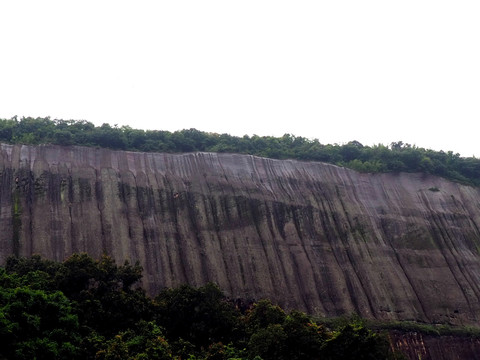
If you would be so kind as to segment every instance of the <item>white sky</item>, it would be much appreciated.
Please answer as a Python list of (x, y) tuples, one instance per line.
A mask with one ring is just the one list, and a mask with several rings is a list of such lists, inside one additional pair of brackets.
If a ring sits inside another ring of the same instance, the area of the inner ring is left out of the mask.
[(106, 123), (142, 128), (174, 131), (189, 128), (219, 133), (280, 136), (286, 133), (318, 139), (323, 143), (342, 143), (354, 140), (370, 145), (401, 140), (421, 147), (458, 152), (463, 156), (480, 156), (480, 1), (365, 0), (361, 1), (261, 1), (200, 0), (188, 1), (121, 1), (117, 0), (49, 1), (0, 0), (0, 117), (25, 116), (87, 120), (99, 125)]

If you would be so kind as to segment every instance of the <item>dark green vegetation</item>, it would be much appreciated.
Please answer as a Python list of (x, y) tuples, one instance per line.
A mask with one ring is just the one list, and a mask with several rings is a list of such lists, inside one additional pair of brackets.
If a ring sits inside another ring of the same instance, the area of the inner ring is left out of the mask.
[(398, 355), (392, 354), (386, 336), (368, 329), (361, 320), (355, 319), (333, 326), (314, 321), (304, 313), (296, 311), (288, 313), (269, 301), (262, 300), (248, 306), (226, 299), (217, 286), (210, 283), (197, 289), (186, 285), (173, 289), (165, 289), (155, 299), (148, 298), (142, 290), (133, 286), (141, 277), (141, 267), (127, 263), (118, 267), (107, 255), (96, 261), (84, 254), (75, 254), (60, 264), (35, 256), (28, 258), (10, 257), (0, 273), (0, 359), (209, 359), (213, 360), (232, 359), (290, 359), (399, 359)]
[(430, 150), (398, 142), (388, 145), (365, 146), (355, 140), (343, 145), (323, 145), (316, 139), (312, 140), (287, 134), (281, 137), (263, 136), (249, 136), (237, 137), (226, 134), (207, 133), (193, 129), (172, 132), (164, 131), (148, 131), (133, 129), (129, 126), (113, 127), (107, 124), (97, 127), (88, 121), (52, 120), (48, 118), (14, 118), (12, 119), (0, 119), (0, 141), (9, 143), (44, 144), (95, 146), (121, 150), (152, 152), (192, 152), (197, 151), (243, 153), (278, 159), (293, 159), (326, 162), (348, 167), (363, 172), (421, 172), (433, 174), (466, 184), (480, 186), (480, 159), (472, 157), (465, 158), (456, 153)]
[(340, 328), (350, 323), (361, 322), (367, 329), (378, 331), (397, 331), (401, 333), (419, 333), (423, 335), (429, 335), (438, 337), (445, 336), (455, 336), (475, 339), (480, 337), (480, 328), (472, 326), (454, 326), (446, 324), (436, 324), (412, 321), (404, 321), (392, 320), (386, 321), (371, 319), (364, 319), (360, 318), (355, 314), (352, 315), (334, 318), (321, 318), (317, 319), (313, 316), (313, 320), (318, 322), (329, 328)]

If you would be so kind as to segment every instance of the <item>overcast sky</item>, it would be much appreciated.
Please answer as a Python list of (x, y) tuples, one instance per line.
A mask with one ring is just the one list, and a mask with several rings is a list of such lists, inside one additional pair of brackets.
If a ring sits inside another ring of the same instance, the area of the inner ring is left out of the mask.
[(409, 1), (357, 1), (261, 1), (198, 0), (190, 1), (121, 1), (117, 0), (49, 1), (0, 0), (0, 117), (24, 116), (60, 118), (131, 126), (137, 128), (175, 131), (186, 128), (236, 135), (282, 135), (286, 133), (318, 139), (323, 143), (342, 143), (355, 140), (367, 145), (400, 141), (431, 149), (459, 152), (463, 156), (480, 155), (480, 1)]

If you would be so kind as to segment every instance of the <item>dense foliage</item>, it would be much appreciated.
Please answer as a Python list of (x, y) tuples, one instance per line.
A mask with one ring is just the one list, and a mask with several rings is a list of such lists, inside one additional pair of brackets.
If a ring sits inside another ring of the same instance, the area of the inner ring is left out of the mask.
[(62, 263), (45, 260), (37, 256), (29, 258), (10, 258), (0, 271), (0, 359), (191, 359), (219, 360), (236, 359), (274, 360), (327, 359), (400, 359), (391, 353), (386, 337), (367, 328), (361, 321), (355, 320), (334, 328), (314, 321), (304, 313), (295, 311), (289, 313), (265, 299), (241, 310), (232, 301), (228, 301), (216, 285), (208, 284), (196, 289), (187, 285), (172, 289), (166, 289), (153, 299), (147, 297), (143, 291), (134, 285), (141, 277), (141, 267), (127, 263), (119, 267), (107, 255), (96, 261), (84, 254), (75, 254)]
[(480, 186), (480, 159), (472, 157), (461, 157), (458, 153), (430, 150), (406, 144), (400, 141), (388, 145), (365, 146), (357, 141), (352, 141), (346, 144), (323, 145), (318, 141), (286, 134), (282, 137), (262, 136), (249, 136), (237, 137), (226, 134), (209, 133), (191, 129), (172, 132), (134, 129), (128, 126), (117, 127), (104, 124), (98, 127), (87, 121), (61, 120), (51, 120), (47, 118), (0, 119), (0, 142), (32, 144), (46, 144), (96, 146), (114, 149), (150, 152), (192, 152), (197, 151), (243, 153), (278, 159), (294, 159), (327, 162), (351, 168), (363, 172), (424, 172), (444, 177), (467, 184)]

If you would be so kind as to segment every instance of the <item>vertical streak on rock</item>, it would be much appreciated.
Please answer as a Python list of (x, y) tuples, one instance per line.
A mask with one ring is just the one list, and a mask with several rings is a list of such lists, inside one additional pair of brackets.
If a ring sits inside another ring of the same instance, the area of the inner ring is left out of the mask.
[(264, 202), (264, 213), (265, 221), (262, 223), (265, 224), (264, 237), (265, 238), (264, 247), (267, 253), (269, 263), (271, 268), (270, 273), (276, 292), (289, 293), (295, 291), (295, 287), (299, 282), (295, 283), (291, 280), (296, 278), (297, 273), (294, 264), (290, 262), (288, 265), (293, 265), (290, 267), (288, 272), (285, 268), (285, 264), (280, 257), (285, 253), (278, 248), (286, 245), (282, 244), (279, 244), (280, 240), (277, 236), (273, 228), (272, 219), (272, 215), (270, 209), (270, 203)]
[(95, 189), (95, 198), (99, 216), (100, 222), (101, 231), (100, 235), (101, 239), (100, 238), (101, 244), (101, 253), (107, 253), (106, 236), (105, 232), (105, 228), (103, 212), (103, 193), (101, 177), (99, 174), (99, 170), (95, 169), (95, 183), (94, 181)]
[[(235, 250), (234, 253), (238, 255), (236, 260), (238, 264), (238, 269), (240, 273), (240, 276), (239, 276), (241, 280), (240, 284), (240, 288), (243, 289), (245, 296), (247, 299), (252, 298), (254, 293), (252, 289), (249, 287), (249, 283), (247, 280), (244, 267), (242, 260), (242, 255), (245, 255), (243, 248), (241, 251), (238, 242), (240, 241), (237, 241), (238, 237), (234, 237), (233, 240), (233, 245)], [(237, 291), (233, 291), (233, 295), (235, 292)]]
[(151, 235), (148, 244), (149, 246), (144, 250), (146, 259), (152, 264), (152, 271), (144, 274), (143, 281), (148, 283), (148, 287), (152, 293), (156, 293), (164, 286), (172, 286), (171, 278), (173, 278), (172, 269), (171, 258), (167, 249), (167, 238), (165, 230), (166, 225), (165, 216), (164, 198), (163, 194), (166, 193), (162, 189), (162, 178), (163, 170), (154, 155), (145, 153), (145, 169), (147, 181), (151, 189), (150, 198), (154, 212), (149, 216), (148, 223), (148, 231)]
[[(463, 266), (458, 262), (457, 257), (453, 252), (455, 248), (454, 242), (452, 242), (447, 231), (442, 231), (440, 226), (445, 226), (442, 221), (436, 214), (432, 213), (431, 215), (432, 221), (435, 225), (434, 230), (437, 234), (436, 239), (441, 242), (440, 251), (443, 256), (453, 277), (458, 285), (458, 287), (461, 291), (471, 311), (472, 303), (478, 303), (479, 298), (476, 286), (467, 279), (467, 275), (463, 270)], [(472, 299), (470, 295), (466, 291), (467, 288), (474, 292), (476, 296)], [(460, 273), (461, 274), (457, 274), (457, 268)], [(459, 278), (462, 277), (464, 281)]]
[[(328, 270), (330, 271), (337, 276), (326, 277), (325, 281), (327, 284), (327, 290), (329, 295), (331, 307), (333, 305), (333, 312), (339, 312), (337, 313), (347, 312), (347, 309), (351, 309), (353, 303), (350, 298), (351, 294), (345, 294), (342, 288), (345, 284), (345, 271), (341, 265), (340, 260), (337, 254), (335, 243), (338, 237), (334, 232), (330, 224), (329, 215), (329, 211), (327, 211), (324, 199), (319, 198), (320, 212), (320, 219), (329, 251), (330, 251), (334, 261), (334, 263), (330, 263), (329, 259), (325, 259), (325, 265), (328, 264), (328, 268), (329, 269), (322, 274), (328, 276)], [(336, 291), (341, 290), (341, 295)]]
[(249, 238), (249, 240), (253, 240), (260, 244), (257, 246), (253, 246), (253, 249), (257, 248), (258, 252), (254, 252), (253, 255), (255, 276), (256, 280), (260, 283), (264, 290), (275, 294), (275, 288), (276, 284), (273, 277), (275, 272), (272, 266), (266, 242), (269, 239), (264, 236), (262, 227), (265, 216), (264, 207), (264, 203), (258, 200), (250, 201), (253, 199), (248, 199), (248, 212), (254, 224), (255, 232), (254, 236), (257, 238)]
[[(0, 260), (14, 252), (13, 236), (15, 213), (20, 221), (17, 252), (21, 255), (29, 255), (35, 251), (52, 258), (68, 256), (72, 251), (87, 251), (96, 258), (106, 251), (118, 261), (139, 259), (144, 267), (144, 282), (153, 295), (164, 286), (175, 286), (185, 281), (198, 286), (205, 281), (217, 281), (232, 297), (269, 298), (288, 307), (334, 315), (356, 311), (365, 316), (387, 319), (414, 319), (470, 324), (480, 317), (480, 230), (480, 191), (427, 175), (415, 174), (361, 174), (335, 166), (311, 162), (281, 161), (231, 154), (146, 154), (77, 147), (0, 145), (0, 224), (2, 232), (0, 240)], [(427, 190), (433, 186), (442, 190), (434, 193)]]
[[(396, 262), (399, 266), (406, 280), (407, 280), (411, 290), (414, 295), (421, 310), (421, 315), (428, 319), (428, 314), (426, 310), (422, 300), (420, 296), (421, 292), (416, 288), (415, 283), (412, 279), (406, 267), (403, 263), (402, 259), (396, 248), (392, 244), (391, 247), (392, 251), (395, 257)], [(385, 231), (386, 238), (388, 233), (389, 232)], [(418, 320), (417, 318), (413, 320)]]
[(20, 198), (20, 193), (19, 189), (15, 189), (13, 195), (12, 218), (12, 247), (11, 245), (13, 255), (20, 256), (20, 242), (22, 222), (21, 214), (22, 214)]
[[(360, 276), (356, 270), (362, 267), (362, 265), (357, 263), (355, 260), (356, 257), (351, 254), (351, 248), (349, 244), (345, 244), (346, 254), (348, 258), (349, 263), (352, 267), (354, 276), (360, 286), (359, 287), (362, 291), (362, 296), (366, 301), (368, 305), (369, 315), (376, 317), (376, 311), (372, 304), (371, 300), (367, 294), (372, 294), (372, 291), (367, 290), (367, 286)], [(347, 231), (347, 235), (343, 241), (347, 240), (351, 240), (349, 235), (351, 235), (353, 226), (350, 219), (350, 215), (344, 202), (341, 195), (338, 187), (336, 187), (336, 194), (341, 206), (342, 212), (343, 210), (343, 215), (347, 221), (348, 227)], [(366, 311), (361, 311), (362, 315)], [(355, 249), (359, 249), (358, 245)]]
[[(70, 231), (70, 239), (75, 239), (74, 224), (71, 205), (69, 205), (68, 209), (69, 213)], [(79, 253), (79, 251), (76, 247), (76, 242), (72, 242), (74, 241), (70, 242), (71, 248), (70, 254), (75, 253)], [(67, 253), (66, 256), (68, 256)]]
[[(187, 192), (184, 196), (182, 193), (182, 207), (186, 208), (186, 213), (181, 215), (184, 220), (184, 225), (182, 237), (186, 237), (190, 236), (192, 241), (194, 242), (189, 250), (193, 255), (188, 257), (190, 260), (192, 272), (191, 278), (195, 284), (201, 284), (213, 279), (212, 278), (212, 270), (217, 266), (212, 265), (208, 258), (209, 250), (206, 245), (209, 243), (215, 243), (219, 241), (217, 233), (216, 236), (212, 233), (210, 242), (200, 234), (199, 216), (195, 216), (196, 212), (196, 204), (195, 197), (190, 197)], [(205, 207), (204, 211), (212, 211), (211, 209), (206, 209)], [(212, 212), (212, 216), (216, 215)], [(189, 216), (190, 214), (194, 217)]]
[[(0, 226), (2, 230), (0, 233), (0, 263), (3, 263), (10, 254), (16, 254), (18, 250), (16, 250), (14, 230), (15, 228), (15, 219), (16, 215), (15, 206), (15, 195), (17, 191), (12, 169), (6, 168), (4, 164), (0, 164), (2, 167), (0, 177)], [(20, 233), (18, 232), (17, 242), (21, 242), (19, 237)], [(1, 162), (6, 160), (0, 157)]]
[(21, 232), (22, 236), (25, 240), (26, 247), (19, 253), (25, 256), (30, 256), (32, 252), (36, 245), (34, 239), (33, 223), (35, 218), (34, 214), (34, 210), (33, 203), (34, 205), (33, 180), (33, 173), (29, 170), (24, 181), (23, 189), (24, 203), (22, 207), (27, 210), (22, 212), (23, 215), (22, 220)]
[(335, 307), (340, 306), (341, 311), (353, 308), (358, 313), (362, 313), (361, 308), (354, 294), (349, 274), (351, 271), (347, 269), (349, 264), (345, 261), (345, 248), (339, 246), (342, 242), (345, 235), (345, 231), (337, 218), (338, 216), (333, 199), (327, 194), (326, 189), (319, 188), (318, 196), (321, 214), (322, 228), (332, 253), (336, 266), (336, 273), (341, 274), (341, 279), (337, 278), (335, 282), (337, 286), (344, 287), (341, 294), (334, 294), (334, 301), (340, 305), (335, 304)]
[[(308, 216), (302, 210), (294, 207), (289, 207), (289, 216), (293, 222), (296, 233), (288, 237), (288, 241), (284, 229), (283, 221), (277, 226), (281, 229), (280, 236), (285, 243), (285, 249), (278, 249), (277, 251), (282, 257), (280, 261), (284, 270), (284, 278), (290, 279), (289, 292), (297, 292), (302, 294), (303, 307), (313, 310), (311, 304), (311, 299), (313, 295), (312, 286), (317, 288), (311, 268), (311, 263), (306, 255), (307, 262), (303, 261), (306, 257), (302, 255), (302, 251), (305, 252), (305, 241), (308, 241), (304, 238), (301, 224), (304, 220), (303, 216)], [(285, 270), (286, 266), (290, 269), (290, 264), (293, 264), (293, 278), (289, 272)], [(299, 215), (296, 214), (298, 210)]]
[[(173, 228), (172, 221), (170, 220), (167, 203), (167, 195), (162, 182), (163, 181), (157, 180), (160, 189), (158, 191), (159, 219), (159, 232), (161, 233), (160, 238), (161, 240), (158, 247), (158, 253), (162, 266), (163, 273), (160, 275), (163, 281), (162, 282), (163, 286), (172, 286), (176, 283), (176, 279), (182, 271), (182, 266), (179, 271), (175, 271), (174, 259), (172, 255), (176, 254), (175, 249), (171, 249), (173, 246)], [(178, 261), (175, 265), (182, 265)]]
[[(320, 195), (322, 192), (321, 186), (316, 182), (312, 181), (312, 185), (311, 189), (312, 195), (310, 202), (316, 210), (316, 220), (318, 223), (319, 232), (315, 234), (314, 242), (315, 244), (313, 250), (317, 260), (316, 265), (317, 263), (316, 271), (314, 275), (317, 282), (319, 282), (319, 303), (326, 312), (323, 314), (335, 313), (339, 302), (336, 295), (336, 290), (333, 285), (335, 282), (334, 278), (331, 274), (334, 270), (338, 270), (338, 264), (331, 244), (323, 245), (321, 241), (325, 239), (329, 240), (329, 228), (326, 221), (326, 213), (322, 198)], [(331, 252), (335, 261), (335, 264), (331, 264), (331, 267), (327, 268), (328, 258), (327, 250)]]
[[(477, 284), (478, 282), (470, 278), (469, 271), (464, 267), (462, 259), (465, 257), (460, 253), (458, 246), (466, 239), (460, 234), (454, 236), (455, 229), (451, 224), (461, 224), (461, 220), (459, 219), (456, 211), (450, 214), (440, 213), (433, 211), (431, 204), (425, 194), (422, 194), (421, 198), (426, 205), (431, 221), (434, 226), (432, 228), (436, 238), (440, 243), (440, 251), (447, 265), (449, 270), (462, 294), (469, 308), (470, 312), (475, 313), (472, 307), (479, 303), (479, 290)], [(452, 194), (453, 205), (458, 208), (458, 204)], [(460, 215), (465, 209), (464, 207), (458, 210)], [(475, 320), (479, 320), (476, 316)]]
[[(215, 274), (214, 276), (210, 275), (210, 278), (214, 277), (224, 287), (226, 292), (230, 295), (233, 291), (232, 278), (234, 271), (231, 270), (231, 262), (229, 262), (228, 240), (228, 238), (223, 236), (222, 226), (228, 226), (225, 218), (223, 224), (219, 221), (219, 217), (224, 218), (225, 210), (220, 202), (219, 202), (217, 197), (210, 196), (210, 203), (212, 214), (214, 220), (215, 236), (218, 243), (217, 251), (212, 248), (214, 254), (216, 252), (221, 256), (221, 260), (217, 259), (214, 259), (216, 265), (215, 267), (219, 271), (209, 270)], [(206, 248), (206, 257), (212, 257), (207, 254), (209, 254), (208, 248)]]
[[(405, 285), (405, 297), (410, 307), (413, 308), (413, 313), (410, 308), (409, 312), (413, 318), (408, 318), (415, 320), (423, 319), (429, 321), (430, 312), (428, 312), (424, 302), (422, 291), (422, 286), (414, 280), (415, 272), (414, 267), (405, 258), (409, 252), (403, 251), (397, 247), (402, 244), (396, 244), (394, 240), (395, 234), (388, 226), (388, 218), (382, 215), (377, 221), (382, 232), (381, 237), (390, 249), (393, 255), (392, 259), (397, 265), (400, 277), (406, 280)], [(406, 201), (400, 194), (401, 184), (388, 184), (380, 181), (381, 195), (384, 200), (389, 211), (398, 216), (402, 216), (402, 211), (400, 207), (409, 205), (401, 203)], [(408, 199), (410, 194), (405, 190), (405, 198)], [(387, 189), (386, 185), (390, 186), (395, 190)], [(400, 179), (394, 180), (400, 182)]]
[[(176, 279), (175, 284), (178, 284), (186, 282), (194, 284), (193, 280), (190, 276), (192, 272), (188, 258), (189, 252), (187, 239), (186, 239), (181, 236), (179, 220), (179, 210), (177, 204), (178, 203), (174, 197), (177, 191), (172, 186), (168, 176), (165, 177), (166, 191), (165, 193), (166, 197), (167, 213), (173, 215), (172, 219), (173, 223), (173, 233), (170, 241), (172, 242), (171, 246), (173, 250), (168, 252), (173, 255), (173, 261), (170, 263), (173, 265), (172, 272), (175, 275), (181, 275), (181, 277)], [(181, 274), (178, 274), (177, 268), (177, 264), (180, 264)]]
[(255, 294), (259, 294), (257, 287), (258, 283), (255, 279), (253, 265), (251, 262), (252, 256), (248, 242), (250, 234), (244, 225), (248, 216), (245, 199), (242, 195), (238, 195), (233, 191), (232, 195), (234, 200), (234, 207), (231, 211), (235, 210), (237, 221), (235, 224), (234, 222), (232, 231), (236, 229), (244, 229), (239, 237), (232, 233), (232, 236), (234, 244), (235, 253), (237, 257), (238, 267), (242, 281), (242, 288), (245, 294), (245, 297), (250, 299), (255, 297)]

